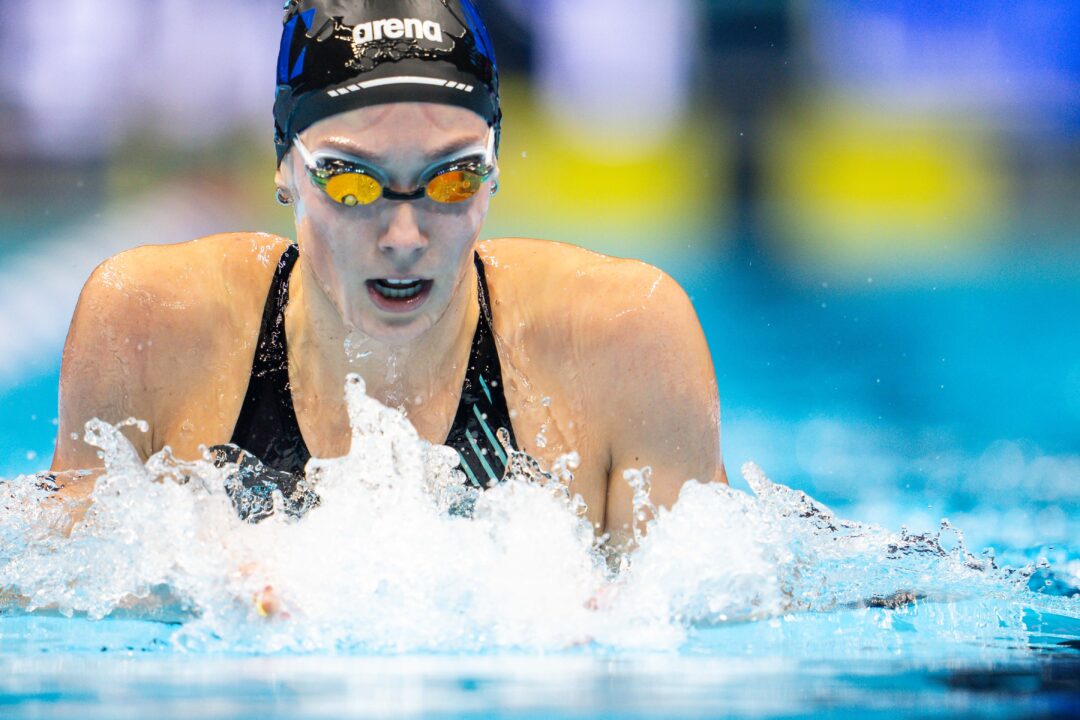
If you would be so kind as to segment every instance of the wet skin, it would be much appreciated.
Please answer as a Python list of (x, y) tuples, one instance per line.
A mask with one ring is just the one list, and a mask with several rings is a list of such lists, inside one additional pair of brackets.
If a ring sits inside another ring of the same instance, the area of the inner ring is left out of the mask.
[[(300, 258), (293, 272), (286, 321), (292, 391), (302, 434), (315, 457), (344, 455), (350, 437), (343, 397), (344, 375), (359, 372), (373, 397), (404, 410), (425, 440), (443, 442), (456, 412), (478, 311), (473, 249), (485, 259), (505, 391), (520, 447), (548, 465), (561, 454), (576, 450), (582, 458), (570, 490), (584, 496), (593, 525), (621, 543), (630, 533), (632, 492), (622, 476), (625, 468), (653, 467), (653, 502), (670, 507), (686, 479), (726, 482), (720, 451), (719, 402), (711, 358), (699, 322), (685, 293), (668, 275), (644, 263), (605, 256), (557, 242), (527, 239), (477, 240), (491, 200), (490, 179), (476, 196), (457, 205), (381, 199), (366, 208), (338, 206), (309, 181), (295, 149), (285, 157), (275, 181), (292, 196)], [(61, 379), (60, 427), (52, 468), (59, 472), (100, 466), (95, 449), (69, 437), (95, 416), (113, 423), (134, 416), (149, 421), (150, 433), (126, 432), (144, 459), (167, 445), (181, 458), (200, 458), (200, 446), (228, 443), (246, 391), (263, 305), (276, 262), (289, 241), (263, 233), (222, 234), (170, 246), (145, 246), (119, 254), (97, 268), (82, 291), (65, 348)], [(365, 157), (387, 172), (394, 190), (409, 192), (430, 164), (484, 148), (489, 128), (477, 115), (459, 108), (417, 102), (363, 108), (321, 121), (300, 136), (309, 151)], [(405, 303), (374, 294), (374, 280), (425, 279), (424, 293)], [(72, 482), (71, 495), (86, 490)]]

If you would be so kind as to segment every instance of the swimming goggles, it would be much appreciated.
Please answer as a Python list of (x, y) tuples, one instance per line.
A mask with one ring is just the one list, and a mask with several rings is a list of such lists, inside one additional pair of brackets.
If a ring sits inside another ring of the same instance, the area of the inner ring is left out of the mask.
[(439, 203), (458, 203), (472, 198), (495, 171), (492, 159), (494, 152), (494, 130), (482, 157), (478, 154), (433, 167), (422, 174), (418, 188), (406, 193), (391, 190), (385, 173), (361, 162), (334, 156), (317, 158), (306, 148), (297, 134), (294, 143), (300, 153), (311, 181), (336, 203), (351, 207), (370, 204), (381, 198), (393, 200), (415, 200), (426, 196)]

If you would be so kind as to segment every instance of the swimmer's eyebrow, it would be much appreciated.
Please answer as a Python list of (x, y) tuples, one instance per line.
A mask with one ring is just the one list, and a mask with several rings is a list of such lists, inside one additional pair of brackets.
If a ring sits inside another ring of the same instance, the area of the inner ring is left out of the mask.
[[(335, 151), (352, 159), (360, 160), (378, 166), (386, 165), (386, 158), (358, 147), (346, 140), (336, 138), (332, 138), (321, 144), (319, 148), (313, 150), (314, 154), (323, 151)], [(450, 141), (425, 154), (425, 160), (434, 161), (461, 153), (466, 150), (478, 150), (482, 155), (485, 141), (472, 138), (464, 138)]]

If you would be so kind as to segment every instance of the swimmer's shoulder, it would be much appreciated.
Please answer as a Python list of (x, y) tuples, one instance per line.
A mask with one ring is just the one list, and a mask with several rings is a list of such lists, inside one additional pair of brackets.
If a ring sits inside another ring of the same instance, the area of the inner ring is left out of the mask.
[(708, 387), (715, 375), (703, 330), (687, 293), (673, 278), (658, 268), (638, 260), (613, 257), (562, 243), (542, 240), (506, 239), (481, 244), (480, 251), (491, 277), (496, 333), (513, 339), (510, 350), (539, 361), (539, 368), (557, 368), (560, 373), (572, 367), (589, 389), (609, 407), (637, 413), (636, 409), (609, 400), (628, 396), (627, 389), (636, 383), (661, 391), (660, 399), (652, 398), (651, 391), (637, 394), (660, 403), (664, 393), (677, 396), (670, 388), (694, 376), (693, 387)]
[[(503, 319), (503, 328), (514, 341), (503, 344), (512, 355), (531, 361), (529, 369), (539, 374), (535, 384), (556, 389), (572, 378), (574, 400), (588, 408), (591, 430), (606, 446), (613, 477), (621, 477), (622, 470), (648, 463), (654, 470), (653, 500), (670, 507), (685, 479), (693, 477), (726, 481), (719, 446), (719, 402), (715, 372), (706, 338), (690, 299), (682, 287), (665, 272), (643, 261), (617, 258), (559, 243), (514, 240), (496, 241), (480, 248), (497, 260), (496, 272), (507, 266), (492, 294), (503, 292), (503, 316), (509, 306), (514, 317)], [(616, 528), (633, 521), (628, 486), (617, 483), (608, 499), (607, 527)], [(527, 331), (515, 332), (515, 318)], [(499, 333), (499, 311), (495, 310), (495, 326)]]
[(133, 416), (151, 423), (151, 434), (131, 432), (130, 438), (145, 458), (160, 447), (162, 436), (187, 398), (196, 397), (205, 387), (222, 387), (221, 377), (231, 378), (240, 393), (250, 367), (250, 353), (257, 336), (262, 307), (277, 259), (289, 242), (276, 237), (230, 233), (177, 244), (140, 246), (118, 254), (98, 265), (82, 289), (65, 343), (60, 384), (60, 425), (54, 467), (61, 469), (92, 467), (96, 461), (89, 446), (68, 438), (93, 416), (114, 423)]
[(149, 387), (198, 381), (208, 364), (219, 364), (223, 355), (242, 353), (255, 342), (270, 280), (282, 251), (289, 245), (286, 239), (252, 233), (229, 233), (174, 244), (138, 246), (113, 256), (97, 266), (82, 289), (65, 347), (65, 362), (106, 350), (120, 364), (143, 377)]
[(492, 280), (492, 295), (511, 307), (528, 307), (529, 316), (543, 320), (539, 325), (553, 335), (546, 340), (558, 342), (568, 333), (590, 331), (599, 341), (606, 337), (620, 343), (646, 329), (663, 332), (662, 325), (674, 325), (678, 331), (700, 328), (688, 296), (679, 284), (664, 271), (640, 260), (614, 257), (565, 243), (527, 238), (503, 238), (480, 243), (479, 250)]
[(222, 286), (237, 290), (270, 278), (279, 258), (291, 241), (277, 236), (261, 233), (223, 233), (172, 244), (147, 244), (125, 250), (107, 259), (96, 268), (88, 284), (94, 288), (96, 280), (109, 280), (115, 288), (117, 281), (124, 287), (136, 288), (159, 295), (163, 300), (173, 296), (191, 295), (194, 290), (213, 291)]
[(152, 311), (161, 322), (169, 319), (196, 323), (203, 318), (216, 323), (258, 315), (279, 257), (291, 241), (280, 237), (261, 233), (224, 233), (173, 244), (156, 244), (137, 246), (110, 257), (97, 267), (83, 288), (80, 302), (110, 306), (120, 315), (130, 312), (136, 315)]

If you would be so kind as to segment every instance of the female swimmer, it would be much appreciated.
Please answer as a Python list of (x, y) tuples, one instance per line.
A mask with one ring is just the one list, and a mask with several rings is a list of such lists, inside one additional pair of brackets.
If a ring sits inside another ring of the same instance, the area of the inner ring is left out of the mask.
[[(169, 445), (179, 458), (201, 458), (200, 446), (216, 446), (221, 459), (240, 462), (290, 493), (301, 483), (307, 458), (340, 456), (348, 450), (350, 431), (342, 389), (347, 373), (363, 376), (370, 396), (404, 410), (423, 438), (458, 449), (466, 481), (485, 488), (503, 475), (509, 444), (549, 464), (560, 454), (577, 450), (581, 459), (570, 490), (584, 497), (593, 526), (620, 542), (631, 536), (632, 492), (622, 472), (651, 465), (653, 502), (670, 506), (686, 479), (727, 482), (720, 452), (719, 400), (709, 349), (689, 299), (674, 281), (656, 268), (541, 239), (477, 239), (500, 180), (497, 153), (501, 124), (497, 70), (488, 35), (470, 0), (294, 0), (286, 6), (275, 107), (278, 200), (293, 209), (297, 242), (257, 233), (229, 233), (169, 246), (144, 246), (119, 254), (98, 267), (83, 288), (66, 344), (61, 377), (60, 429), (52, 467), (60, 479), (100, 464), (93, 448), (72, 437), (94, 416), (114, 423), (133, 416), (149, 422), (149, 433), (128, 432), (143, 459)], [(78, 496), (80, 485), (72, 480), (64, 493)]]

